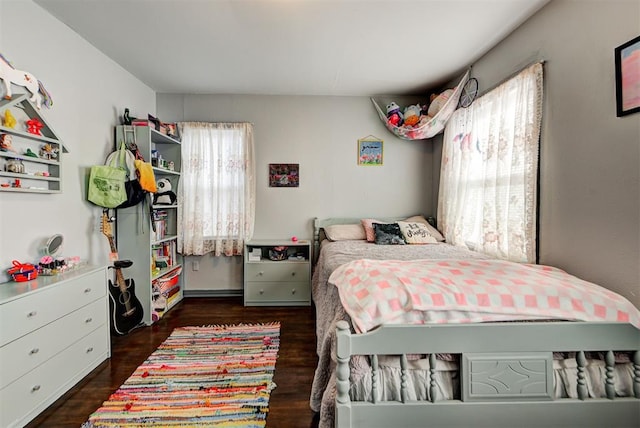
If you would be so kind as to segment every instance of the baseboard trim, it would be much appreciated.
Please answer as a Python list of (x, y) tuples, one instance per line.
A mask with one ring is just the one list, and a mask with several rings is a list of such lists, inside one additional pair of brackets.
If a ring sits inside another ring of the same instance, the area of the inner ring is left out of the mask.
[(182, 295), (186, 298), (191, 297), (243, 297), (243, 290), (184, 290)]

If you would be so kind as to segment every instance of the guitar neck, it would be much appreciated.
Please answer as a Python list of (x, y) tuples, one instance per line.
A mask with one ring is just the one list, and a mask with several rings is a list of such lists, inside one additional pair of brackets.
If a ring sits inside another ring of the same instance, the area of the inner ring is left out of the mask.
[(111, 254), (112, 253), (116, 255), (117, 255), (117, 249), (115, 245), (114, 240), (112, 236), (107, 236), (109, 242)]
[[(120, 268), (114, 268), (116, 275), (116, 281), (121, 291), (125, 292), (127, 289), (126, 283), (124, 277)], [(116, 248), (114, 240), (112, 236), (107, 236), (109, 243), (111, 252), (113, 255), (114, 261), (118, 260), (117, 248)]]

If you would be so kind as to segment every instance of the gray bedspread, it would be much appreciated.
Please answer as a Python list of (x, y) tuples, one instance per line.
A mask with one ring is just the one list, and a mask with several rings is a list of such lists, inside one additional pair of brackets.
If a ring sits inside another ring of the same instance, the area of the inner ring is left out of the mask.
[[(310, 399), (310, 405), (313, 410), (320, 413), (319, 428), (329, 428), (334, 426), (335, 392), (335, 373), (336, 353), (335, 342), (336, 323), (341, 320), (346, 320), (351, 326), (351, 321), (341, 304), (337, 288), (327, 282), (331, 274), (341, 264), (360, 259), (393, 260), (446, 259), (487, 259), (484, 255), (444, 243), (421, 245), (378, 245), (362, 241), (323, 241), (312, 279), (312, 295), (316, 310), (316, 330), (318, 363), (315, 374)], [(352, 379), (367, 375), (370, 369), (365, 357), (353, 357), (351, 361), (351, 375)]]

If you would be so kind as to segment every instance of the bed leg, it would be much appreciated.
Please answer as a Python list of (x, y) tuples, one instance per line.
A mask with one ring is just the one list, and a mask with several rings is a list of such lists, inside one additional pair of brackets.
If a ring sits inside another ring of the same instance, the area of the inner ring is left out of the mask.
[(350, 331), (349, 326), (344, 320), (337, 323), (337, 356), (336, 379), (336, 395), (335, 424), (335, 428), (351, 427), (351, 413), (349, 391), (349, 384), (350, 370), (349, 365), (351, 353)]
[(350, 372), (349, 365), (351, 348), (349, 344), (350, 336), (350, 332), (348, 324), (342, 320), (337, 323), (337, 340), (339, 344), (345, 346), (338, 346), (337, 364), (336, 373), (336, 387), (337, 395), (336, 399), (339, 404), (350, 404), (349, 391), (349, 380)]

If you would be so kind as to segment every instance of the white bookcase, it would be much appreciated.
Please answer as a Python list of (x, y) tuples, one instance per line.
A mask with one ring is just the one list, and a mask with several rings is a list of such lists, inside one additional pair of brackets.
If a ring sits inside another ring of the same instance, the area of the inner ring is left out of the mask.
[[(182, 274), (175, 278), (175, 273), (181, 271), (184, 259), (177, 252), (177, 240), (178, 232), (177, 213), (178, 205), (153, 205), (149, 208), (150, 201), (133, 207), (117, 210), (116, 219), (116, 242), (120, 259), (128, 259), (133, 261), (133, 265), (123, 270), (124, 277), (134, 279), (136, 296), (140, 301), (144, 309), (143, 323), (149, 325), (156, 321), (183, 299)], [(146, 162), (151, 162), (152, 151), (165, 160), (167, 165), (172, 161), (173, 171), (159, 164), (153, 167), (155, 179), (167, 178), (171, 181), (174, 192), (177, 191), (181, 167), (181, 145), (179, 141), (161, 133), (148, 126), (129, 126), (119, 125), (115, 131), (115, 143), (118, 148), (121, 142), (130, 143), (135, 132), (135, 142)], [(156, 232), (152, 228), (152, 221), (155, 222)]]

